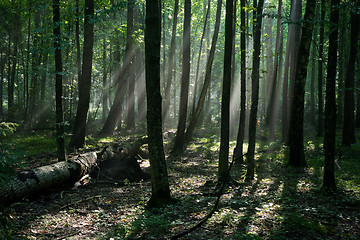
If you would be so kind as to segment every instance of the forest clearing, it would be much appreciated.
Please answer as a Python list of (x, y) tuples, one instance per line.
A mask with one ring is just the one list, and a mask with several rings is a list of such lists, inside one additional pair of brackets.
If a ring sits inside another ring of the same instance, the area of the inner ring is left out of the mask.
[(360, 239), (360, 131), (360, 63), (359, 58), (360, 0), (200, 0), (70, 0), (66, 1), (56, 0), (1, 0), (0, 8), (0, 239)]

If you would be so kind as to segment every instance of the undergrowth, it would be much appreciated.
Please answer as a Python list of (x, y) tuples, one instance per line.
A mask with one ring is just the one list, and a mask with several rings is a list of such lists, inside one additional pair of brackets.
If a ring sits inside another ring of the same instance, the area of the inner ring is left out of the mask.
[[(356, 239), (360, 237), (359, 223), (360, 215), (358, 211), (360, 204), (360, 166), (357, 161), (360, 151), (360, 144), (354, 144), (351, 148), (338, 145), (336, 152), (336, 164), (335, 168), (338, 191), (332, 194), (321, 192), (323, 168), (323, 149), (322, 138), (313, 138), (305, 142), (305, 151), (308, 167), (302, 172), (286, 167), (289, 149), (278, 141), (272, 142), (258, 141), (256, 145), (256, 178), (250, 182), (244, 182), (245, 165), (235, 165), (230, 176), (240, 184), (228, 186), (224, 192), (219, 207), (212, 217), (200, 228), (187, 236), (188, 239)], [(196, 138), (182, 156), (167, 158), (171, 193), (178, 200), (177, 204), (154, 210), (145, 209), (145, 203), (151, 192), (150, 184), (140, 185), (142, 187), (123, 186), (129, 190), (129, 195), (121, 195), (133, 203), (127, 205), (123, 203), (115, 205), (116, 195), (110, 193), (107, 197), (104, 192), (101, 200), (112, 207), (112, 211), (101, 208), (102, 216), (89, 212), (95, 221), (108, 221), (112, 224), (102, 223), (106, 227), (94, 239), (164, 239), (191, 227), (203, 218), (214, 204), (219, 147), (219, 141), (215, 135), (208, 138)], [(32, 167), (29, 158), (51, 152), (56, 148), (51, 132), (40, 134), (7, 136), (7, 142), (1, 141), (1, 160), (0, 178), (11, 173), (3, 169), (11, 166), (12, 171)], [(126, 146), (144, 134), (139, 133), (132, 136), (118, 135), (113, 138), (87, 138), (87, 148), (100, 148), (116, 142)], [(6, 213), (0, 220), (3, 225), (0, 234), (6, 236), (20, 228), (5, 223), (10, 213)], [(74, 206), (69, 214), (76, 216), (77, 212), (85, 214)], [(230, 142), (231, 149), (235, 146), (235, 142)], [(47, 229), (39, 224), (38, 228)], [(94, 206), (103, 206), (98, 202)], [(64, 219), (63, 214), (57, 217)], [(43, 164), (47, 164), (45, 158)]]

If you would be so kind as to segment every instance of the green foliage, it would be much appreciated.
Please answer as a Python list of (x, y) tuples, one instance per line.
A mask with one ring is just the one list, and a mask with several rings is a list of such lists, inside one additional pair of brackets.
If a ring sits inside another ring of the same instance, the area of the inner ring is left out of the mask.
[(50, 131), (45, 131), (40, 133), (18, 134), (2, 138), (5, 140), (0, 142), (0, 184), (6, 181), (7, 179), (15, 174), (17, 170), (21, 170), (27, 167), (34, 156), (38, 162), (44, 161), (43, 165), (46, 165), (48, 161), (52, 160), (52, 154), (56, 153), (56, 139), (54, 133)]
[(125, 226), (118, 224), (120, 225), (116, 225), (111, 231), (107, 233), (105, 238), (103, 239), (112, 239), (117, 240), (126, 239), (126, 236), (129, 231), (129, 229)]
[(18, 126), (18, 124), (17, 123), (7, 122), (0, 122), (0, 139), (10, 135), (14, 133), (16, 130)]
[(163, 235), (169, 231), (171, 224), (168, 218), (165, 213), (159, 214), (157, 214), (145, 213), (133, 222), (132, 227), (132, 234), (137, 234), (144, 231), (148, 233), (151, 233), (152, 235), (159, 236)]
[(25, 165), (24, 162), (25, 152), (23, 148), (25, 146), (21, 145), (16, 145), (10, 142), (5, 141), (0, 143), (0, 185), (4, 182), (10, 177), (14, 175), (16, 171), (16, 167), (20, 167)]

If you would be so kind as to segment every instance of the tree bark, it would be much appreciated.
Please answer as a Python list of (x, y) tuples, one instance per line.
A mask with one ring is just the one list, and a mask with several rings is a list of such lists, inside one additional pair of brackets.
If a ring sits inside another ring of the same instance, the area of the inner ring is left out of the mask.
[(82, 72), (81, 77), (78, 84), (79, 94), (79, 99), (73, 133), (70, 143), (70, 148), (79, 148), (83, 147), (85, 141), (86, 127), (88, 119), (88, 113), (90, 101), (91, 80), (92, 70), (93, 45), (94, 43), (94, 22), (93, 18), (94, 14), (94, 0), (85, 0), (85, 10), (84, 33), (84, 44), (83, 57)]
[(208, 21), (210, 13), (210, 0), (209, 0), (207, 10), (205, 16), (202, 34), (200, 41), (200, 44), (198, 56), (196, 69), (195, 82), (193, 97), (192, 111), (191, 114), (193, 115), (195, 111), (196, 103), (196, 99), (199, 80), (199, 73), (200, 69), (202, 52), (203, 46), (203, 42), (205, 35)]
[(102, 55), (103, 63), (103, 75), (102, 88), (103, 86), (102, 93), (102, 120), (105, 121), (108, 113), (108, 89), (109, 85), (107, 82), (107, 65), (106, 60), (107, 56), (106, 47), (106, 37), (104, 37), (103, 42), (103, 57)]
[(183, 37), (183, 54), (182, 67), (181, 88), (180, 97), (179, 118), (177, 131), (173, 148), (171, 153), (177, 154), (182, 153), (184, 149), (185, 130), (186, 124), (188, 105), (188, 96), (190, 77), (190, 44), (191, 10), (191, 0), (185, 0), (184, 26)]
[(319, 137), (323, 136), (324, 129), (323, 108), (323, 56), (324, 36), (324, 28), (325, 22), (324, 24), (325, 16), (325, 0), (321, 0), (321, 17), (320, 22), (321, 22), (320, 26), (319, 47), (318, 53), (319, 51), (318, 62), (318, 74), (317, 78), (318, 82), (318, 123), (317, 136)]
[(91, 167), (97, 162), (97, 156), (95, 152), (91, 152), (79, 156), (72, 161), (63, 161), (50, 165), (44, 166), (19, 173), (7, 183), (0, 186), (0, 204), (8, 204), (20, 200), (24, 197), (38, 193), (48, 191), (46, 190), (62, 186), (68, 186), (74, 183), (91, 170)]
[[(127, 89), (127, 82), (128, 74), (131, 69), (130, 67), (132, 56), (130, 46), (131, 48), (130, 39), (130, 30), (128, 35), (127, 33), (127, 40), (124, 59), (122, 68), (120, 65), (120, 42), (118, 38), (116, 41), (116, 50), (114, 54), (115, 56), (115, 60), (117, 64), (117, 68), (113, 77), (116, 83), (116, 90), (115, 97), (111, 106), (110, 110), (103, 127), (98, 135), (104, 136), (108, 136), (112, 135), (117, 123), (118, 123), (118, 129), (122, 128), (121, 127), (121, 118), (122, 106)], [(116, 28), (115, 31), (117, 33), (119, 32)]]
[(252, 80), (252, 84), (251, 107), (249, 121), (249, 140), (247, 156), (247, 168), (246, 179), (251, 180), (254, 178), (255, 164), (254, 156), (255, 152), (256, 130), (257, 122), (257, 117), (259, 94), (259, 79), (260, 57), (260, 51), (261, 46), (260, 42), (261, 38), (261, 34), (262, 14), (263, 10), (264, 0), (259, 0), (258, 5), (256, 0), (254, 0), (254, 7), (255, 9), (253, 15), (254, 22), (253, 33), (254, 51), (253, 54), (253, 66), (251, 78)]
[(221, 104), (221, 125), (220, 148), (219, 156), (218, 179), (218, 183), (225, 181), (225, 179), (228, 167), (229, 143), (229, 134), (230, 112), (230, 97), (232, 65), (232, 55), (233, 33), (233, 0), (227, 0), (226, 3), (225, 31), (225, 42), (224, 61), (223, 82)]
[(30, 108), (29, 115), (30, 117), (27, 122), (28, 122), (30, 128), (34, 127), (34, 125), (38, 122), (39, 118), (39, 114), (38, 113), (39, 111), (38, 106), (40, 94), (39, 87), (40, 68), (41, 57), (39, 53), (38, 48), (40, 48), (39, 39), (40, 41), (40, 32), (39, 34), (38, 30), (40, 27), (40, 12), (41, 11), (37, 10), (34, 16), (34, 26), (35, 30), (33, 34), (33, 40), (32, 45), (33, 49), (32, 58), (32, 66), (30, 90)]
[[(292, 102), (295, 82), (296, 76), (297, 78), (296, 71), (298, 59), (298, 55), (300, 51), (299, 48), (302, 31), (301, 27), (302, 15), (302, 0), (294, 0), (292, 1), (291, 10), (291, 17), (290, 19), (291, 23), (289, 27), (291, 26), (292, 30), (292, 34), (294, 34), (293, 39), (290, 50), (290, 71), (289, 69), (290, 74), (289, 95), (289, 104), (290, 114), (291, 112)], [(288, 118), (289, 122), (290, 118)]]
[(270, 139), (274, 139), (275, 135), (275, 127), (277, 116), (277, 83), (277, 79), (279, 64), (279, 55), (282, 54), (280, 51), (281, 44), (282, 38), (281, 13), (282, 13), (281, 8), (282, 10), (282, 0), (279, 0), (278, 5), (277, 27), (275, 55), (274, 61), (274, 65), (272, 71), (270, 91), (270, 99), (268, 109), (269, 134)]
[(147, 128), (149, 140), (149, 151), (150, 159), (152, 194), (150, 199), (148, 205), (152, 207), (159, 207), (170, 203), (172, 200), (170, 193), (165, 157), (163, 148), (162, 127), (162, 112), (160, 86), (160, 51), (161, 29), (161, 0), (154, 0), (152, 1), (146, 1), (146, 17), (145, 40), (145, 60), (146, 82), (147, 106)]
[(126, 48), (129, 52), (130, 59), (129, 62), (130, 66), (129, 67), (129, 71), (127, 75), (128, 77), (128, 92), (127, 107), (128, 105), (127, 112), (127, 119), (126, 124), (128, 129), (132, 129), (135, 128), (135, 96), (134, 98), (135, 92), (135, 67), (136, 67), (134, 63), (135, 59), (133, 39), (134, 27), (134, 10), (136, 2), (137, 1), (128, 1), (127, 25), (127, 35)]
[(243, 163), (243, 146), (245, 130), (245, 126), (246, 104), (246, 32), (245, 17), (246, 19), (245, 12), (245, 0), (241, 0), (240, 4), (241, 12), (241, 22), (240, 48), (241, 54), (240, 71), (241, 79), (240, 77), (241, 84), (241, 88), (240, 93), (241, 97), (240, 102), (240, 116), (238, 133), (237, 138), (236, 146), (234, 150), (233, 157), (236, 161), (236, 163)]
[[(311, 74), (310, 93), (310, 117), (311, 125), (315, 126), (315, 91), (316, 65), (316, 53), (317, 33), (317, 26), (314, 30), (314, 34), (312, 46), (311, 59), (311, 66), (312, 66), (311, 70)], [(317, 6), (316, 11), (316, 20), (318, 17), (319, 10), (319, 6)]]
[(170, 50), (168, 59), (169, 63), (168, 64), (167, 77), (165, 91), (164, 97), (163, 108), (162, 118), (164, 123), (166, 123), (170, 105), (170, 99), (171, 101), (170, 95), (170, 91), (173, 78), (173, 74), (175, 63), (175, 57), (174, 59), (176, 44), (176, 33), (178, 17), (179, 7), (179, 0), (175, 0), (174, 7), (174, 17), (172, 29), (172, 34), (170, 46)]
[[(209, 88), (211, 80), (211, 77), (212, 67), (214, 59), (220, 24), (222, 1), (223, 0), (219, 0), (217, 6), (216, 19), (215, 23), (213, 36), (209, 55), (208, 57), (206, 66), (204, 82), (199, 98), (196, 108), (193, 114), (188, 127), (186, 131), (185, 138), (185, 142), (189, 142), (192, 138), (193, 132), (198, 121), (204, 105), (207, 92)], [(208, 112), (210, 111), (205, 111)]]
[(56, 137), (57, 141), (58, 161), (66, 161), (65, 141), (64, 128), (64, 124), (63, 101), (63, 95), (62, 72), (62, 66), (61, 45), (61, 41), (60, 18), (60, 0), (53, 0), (53, 23), (54, 29), (53, 27), (54, 38), (55, 60), (56, 81), (55, 85), (56, 93)]
[(289, 165), (295, 167), (305, 167), (307, 164), (305, 159), (304, 150), (304, 137), (303, 133), (304, 115), (304, 103), (305, 87), (307, 72), (307, 68), (310, 52), (310, 47), (312, 38), (312, 34), (314, 26), (314, 22), (313, 21), (315, 13), (316, 1), (314, 0), (308, 0), (306, 4), (306, 8), (305, 12), (304, 21), (302, 28), (302, 33), (300, 41), (299, 52), (297, 60), (297, 65), (296, 69), (294, 87), (291, 108), (289, 135), (290, 156), (289, 161)]
[[(359, 27), (358, 25), (360, 21), (360, 15), (353, 12), (351, 14), (351, 25), (350, 48), (350, 52), (349, 61), (347, 67), (347, 71), (345, 81), (345, 88), (344, 111), (344, 119), (342, 140), (342, 144), (346, 146), (350, 146), (352, 144), (356, 143), (355, 130), (355, 113), (354, 115), (355, 107), (354, 91), (355, 83), (355, 73), (357, 56), (358, 44), (358, 37)], [(359, 7), (359, 0), (357, 2), (357, 7)]]
[(337, 27), (339, 15), (339, 8), (340, 0), (332, 0), (331, 3), (330, 20), (331, 26), (329, 38), (328, 61), (327, 67), (326, 88), (325, 110), (324, 133), (324, 140), (325, 160), (324, 165), (323, 188), (329, 190), (335, 190), (336, 188), (334, 168), (336, 135), (336, 85), (337, 63), (338, 34), (338, 27)]

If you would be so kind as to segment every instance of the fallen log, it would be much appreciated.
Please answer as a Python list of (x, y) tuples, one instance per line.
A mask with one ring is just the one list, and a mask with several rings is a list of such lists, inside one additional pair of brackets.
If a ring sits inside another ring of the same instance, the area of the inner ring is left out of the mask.
[(7, 204), (15, 202), (27, 196), (28, 196), (47, 191), (49, 189), (56, 188), (62, 186), (68, 186), (73, 184), (77, 181), (84, 175), (90, 172), (92, 167), (97, 163), (97, 155), (94, 151), (89, 153), (82, 154), (73, 159), (75, 160), (58, 162), (53, 164), (36, 168), (26, 171), (20, 172), (6, 183), (0, 186), (0, 204)]
[(20, 172), (6, 183), (0, 184), (0, 205), (6, 205), (20, 200), (28, 196), (35, 196), (38, 194), (44, 193), (51, 189), (55, 189), (72, 186), (84, 176), (88, 174), (96, 178), (100, 178), (117, 182), (127, 179), (130, 181), (150, 180), (150, 175), (142, 170), (137, 160), (138, 156), (145, 153), (141, 150), (141, 146), (147, 143), (147, 138), (140, 138), (133, 143), (129, 148), (125, 149), (118, 147), (107, 147), (99, 153), (93, 152), (82, 154), (68, 161), (59, 162), (49, 165), (40, 167), (25, 171)]

